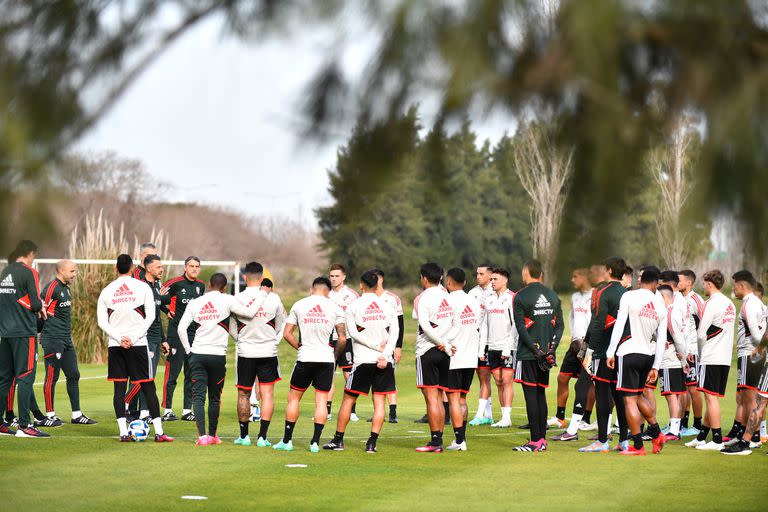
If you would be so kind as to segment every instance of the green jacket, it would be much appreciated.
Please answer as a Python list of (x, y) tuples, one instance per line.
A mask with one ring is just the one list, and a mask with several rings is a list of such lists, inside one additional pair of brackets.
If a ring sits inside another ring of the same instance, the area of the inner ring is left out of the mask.
[(519, 336), (518, 348), (516, 356), (517, 360), (534, 360), (536, 348), (547, 352), (550, 343), (554, 343), (555, 349), (559, 343), (564, 330), (564, 324), (560, 299), (555, 292), (541, 283), (534, 282), (519, 290), (515, 296), (513, 306), (513, 317)]
[[(183, 274), (182, 275), (168, 281), (163, 286), (169, 288), (168, 296), (170, 301), (168, 305), (168, 315), (169, 319), (168, 332), (168, 338), (178, 340), (178, 323), (182, 318), (188, 303), (192, 300), (205, 294), (205, 285), (200, 279), (190, 280)], [(193, 323), (188, 329), (189, 341), (193, 341), (197, 325)]]
[(600, 359), (604, 359), (607, 351), (618, 312), (621, 297), (626, 291), (619, 281), (609, 281), (603, 286), (593, 292), (592, 300), (593, 308), (592, 316), (588, 330), (588, 339), (587, 341), (589, 348), (593, 350), (593, 358)]
[(66, 341), (71, 341), (71, 295), (69, 286), (55, 278), (43, 287), (43, 292), (42, 297), (44, 305), (47, 311), (48, 317), (44, 324), (41, 336), (51, 339)]
[(148, 343), (152, 346), (158, 345), (165, 341), (166, 337), (163, 331), (161, 311), (165, 310), (165, 306), (169, 306), (171, 299), (170, 294), (160, 295), (161, 285), (160, 281), (149, 282), (146, 278), (146, 272), (141, 267), (137, 267), (134, 271), (133, 277), (142, 281), (148, 284), (152, 290), (156, 308), (155, 320), (149, 328), (147, 332)]
[(36, 313), (40, 311), (43, 306), (40, 295), (39, 278), (36, 270), (20, 262), (14, 262), (8, 264), (0, 275), (0, 337), (28, 337), (37, 335), (37, 320)]

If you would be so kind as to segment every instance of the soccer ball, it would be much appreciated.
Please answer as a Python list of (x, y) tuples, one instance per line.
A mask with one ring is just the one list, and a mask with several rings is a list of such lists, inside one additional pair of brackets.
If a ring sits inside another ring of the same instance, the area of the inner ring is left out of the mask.
[(141, 420), (133, 420), (128, 426), (128, 434), (132, 437), (137, 441), (141, 442), (146, 440), (149, 434), (149, 426), (145, 421)]

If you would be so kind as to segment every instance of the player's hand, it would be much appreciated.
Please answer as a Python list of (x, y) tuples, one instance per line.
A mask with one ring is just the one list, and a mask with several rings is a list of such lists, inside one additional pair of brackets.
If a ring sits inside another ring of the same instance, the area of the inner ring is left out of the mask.
[(133, 344), (131, 338), (128, 336), (122, 336), (120, 342), (121, 347), (125, 349), (131, 348)]
[(388, 363), (387, 359), (386, 359), (383, 355), (378, 357), (377, 362), (377, 368), (382, 369), (386, 368)]
[(443, 344), (439, 344), (435, 346), (441, 351), (446, 352), (446, 346)]
[(161, 344), (161, 353), (165, 356), (169, 355), (170, 351), (170, 347), (168, 342), (167, 341), (163, 341)]
[(686, 374), (690, 372), (690, 366), (686, 363), (684, 363), (683, 367), (683, 371), (685, 375)]
[(46, 320), (48, 317), (48, 313), (46, 308), (44, 307), (37, 313), (38, 317), (44, 320)]
[(606, 363), (609, 368), (614, 369), (615, 367), (615, 358), (613, 357), (609, 357), (606, 359)]
[(658, 370), (654, 368), (652, 368), (649, 373), (647, 378), (646, 383), (650, 383), (655, 382), (658, 378)]
[(160, 288), (159, 293), (162, 296), (167, 295), (169, 292), (169, 286), (164, 286)]
[(683, 359), (683, 355), (681, 353), (677, 352), (676, 351), (676, 355), (678, 359), (678, 360), (682, 361)]
[(383, 340), (380, 344), (379, 347), (379, 351), (382, 352), (383, 352), (386, 347), (388, 341), (387, 340)]
[(398, 347), (396, 347), (394, 351), (394, 359), (396, 364), (399, 364), (402, 356), (402, 349)]
[(450, 346), (449, 355), (451, 356), (455, 355), (455, 354), (457, 351), (457, 347), (452, 345)]
[(686, 356), (686, 360), (689, 365), (693, 365), (695, 356), (694, 354), (689, 354)]

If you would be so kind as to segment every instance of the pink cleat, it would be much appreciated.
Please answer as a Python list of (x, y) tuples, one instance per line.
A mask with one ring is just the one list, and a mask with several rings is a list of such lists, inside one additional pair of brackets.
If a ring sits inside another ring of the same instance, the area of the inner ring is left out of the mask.
[(211, 444), (211, 440), (210, 436), (206, 435), (203, 435), (198, 438), (195, 444), (198, 446), (207, 446)]
[(218, 435), (214, 436), (208, 436), (209, 438), (209, 444), (213, 444), (218, 445), (222, 444), (222, 442)]

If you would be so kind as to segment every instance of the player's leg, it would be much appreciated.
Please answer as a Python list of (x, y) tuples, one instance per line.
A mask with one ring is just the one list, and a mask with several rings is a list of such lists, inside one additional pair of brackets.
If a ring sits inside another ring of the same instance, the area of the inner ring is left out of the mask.
[(189, 356), (186, 356), (183, 361), (184, 380), (183, 389), (183, 398), (182, 421), (194, 421), (194, 413), (192, 409), (192, 384), (190, 376), (189, 378), (190, 373)]
[(18, 415), (20, 428), (16, 435), (22, 437), (29, 435), (29, 437), (41, 437), (34, 433), (38, 431), (34, 428), (29, 414), (32, 408), (38, 409), (37, 405), (33, 403), (33, 387), (36, 370), (37, 342), (35, 337), (25, 337), (21, 338), (12, 338), (8, 339), (12, 349), (14, 358), (14, 368), (17, 387)]
[(203, 360), (199, 354), (190, 354), (189, 361), (189, 374), (191, 382), (193, 386), (193, 407), (195, 415), (195, 421), (198, 434), (198, 439), (196, 444), (202, 446), (209, 445), (210, 441), (206, 427), (205, 405), (206, 395), (209, 387), (208, 378), (208, 371)]
[[(350, 415), (350, 421), (356, 422), (360, 420), (356, 413), (356, 400), (352, 405), (352, 407)], [(348, 370), (343, 370), (343, 372), (342, 372), (345, 382), (347, 382), (352, 371)]]
[(503, 389), (503, 401), (501, 425), (502, 427), (511, 426), (511, 413), (514, 396), (514, 386), (515, 372), (513, 368), (503, 368), (501, 374)]
[(476, 371), (479, 385), (479, 394), (477, 411), (474, 417), (468, 424), (471, 426), (487, 424), (489, 419), (492, 424), (492, 412), (488, 410), (491, 409), (491, 373), (486, 361), (483, 362), (485, 366), (479, 366)]
[(565, 411), (569, 394), (569, 385), (571, 378), (575, 378), (570, 374), (566, 374), (559, 372), (557, 379), (557, 408), (555, 417), (550, 419), (548, 422), (551, 426), (562, 428), (566, 426), (565, 417)]
[(71, 408), (71, 421), (73, 424), (90, 425), (98, 423), (82, 413), (80, 403), (80, 395), (79, 382), (81, 376), (77, 359), (77, 353), (75, 347), (70, 343), (65, 348), (62, 356), (61, 367), (66, 379), (66, 386)]
[[(143, 418), (147, 417), (154, 418), (149, 409), (149, 402), (148, 397), (146, 397), (143, 390), (138, 394), (139, 417)], [(160, 357), (160, 343), (155, 344), (150, 347), (150, 362), (152, 369), (152, 376), (154, 381)], [(155, 396), (156, 398), (156, 391)]]
[(286, 409), (286, 417), (283, 437), (279, 443), (272, 447), (279, 450), (292, 450), (292, 438), (295, 426), (299, 416), (299, 405), (305, 391), (293, 388), (292, 388), (289, 390)]
[(168, 341), (170, 348), (170, 352), (166, 355), (165, 370), (163, 385), (163, 396), (162, 400), (163, 414), (164, 421), (174, 421), (178, 419), (173, 412), (173, 399), (178, 379), (184, 364), (185, 353), (180, 341), (176, 338), (169, 336)]
[[(591, 378), (587, 372), (582, 368), (578, 378), (574, 387), (574, 401), (572, 415), (567, 427), (566, 431), (554, 437), (553, 440), (564, 441), (578, 440), (578, 432), (583, 420), (585, 416), (585, 410), (588, 404), (588, 397), (591, 390), (594, 396), (594, 389)], [(562, 372), (558, 375), (558, 386), (560, 383), (560, 379)]]
[[(358, 394), (345, 390), (341, 405), (337, 414), (337, 422), (336, 431), (331, 441), (323, 446), (323, 449), (329, 450), (340, 451), (344, 450), (344, 445), (343, 438), (351, 416), (353, 408), (358, 398)], [(372, 425), (376, 425), (376, 419), (374, 415)]]
[[(634, 451), (645, 455), (645, 451), (642, 436), (640, 428), (643, 417), (638, 406), (638, 395), (631, 394), (623, 397), (623, 407), (625, 411), (625, 415), (629, 430), (632, 436)], [(632, 453), (628, 450), (622, 450), (621, 454)], [(617, 403), (617, 409), (621, 406)]]
[(398, 423), (397, 409), (398, 397), (398, 392), (396, 391), (391, 394), (385, 395), (385, 399), (389, 405), (389, 416), (387, 421), (390, 423)]
[(466, 450), (465, 437), (465, 431), (466, 427), (465, 420), (465, 412), (462, 406), (462, 391), (457, 389), (451, 390), (447, 393), (448, 398), (451, 421), (454, 431), (455, 441), (447, 448), (453, 450)]
[(61, 425), (61, 419), (56, 423), (55, 404), (55, 387), (60, 375), (62, 353), (51, 352), (44, 355), (44, 364), (45, 372), (43, 384), (43, 391), (46, 415), (50, 421), (48, 421), (46, 426), (57, 426)]
[(259, 385), (261, 400), (261, 412), (259, 432), (257, 442), (257, 446), (263, 447), (272, 445), (268, 440), (268, 432), (274, 410), (274, 383), (260, 383)]
[(220, 414), (220, 404), (226, 376), (226, 356), (208, 356), (208, 405), (208, 416), (209, 432), (212, 444), (221, 444), (221, 440), (218, 436), (218, 425)]
[(442, 438), (445, 413), (442, 398), (442, 390), (436, 387), (422, 388), (422, 392), (425, 400), (431, 437), (430, 441), (427, 445), (435, 447), (442, 447)]
[(369, 439), (367, 440), (365, 449), (367, 453), (375, 453), (377, 450), (376, 445), (385, 419), (386, 411), (386, 405), (387, 397), (389, 396), (396, 397), (396, 392), (389, 394), (380, 394), (374, 393), (372, 398), (374, 411)]
[(12, 403), (9, 407), (8, 400), (13, 391), (13, 363), (12, 352), (8, 343), (0, 342), (0, 435), (14, 435), (15, 431), (4, 419), (7, 412), (12, 408)]
[(327, 421), (327, 416), (323, 415), (327, 401), (327, 397), (334, 379), (334, 363), (313, 363), (311, 370), (311, 380), (315, 390), (315, 404), (314, 427), (313, 435), (310, 441), (310, 452), (317, 453), (320, 449), (319, 443), (322, 432)]
[(155, 378), (154, 369), (152, 365), (152, 355), (148, 346), (134, 346), (127, 350), (126, 356), (128, 365), (129, 376), (132, 382), (139, 386), (140, 392), (146, 397), (147, 403), (147, 411), (154, 429), (156, 442), (172, 442), (173, 438), (165, 435), (163, 429), (159, 402), (157, 396), (157, 391), (154, 379)]
[(588, 446), (580, 448), (578, 452), (605, 452), (610, 450), (608, 439), (611, 414), (614, 404), (612, 388), (614, 387), (615, 372), (610, 371), (603, 360), (596, 359), (592, 361), (591, 373), (594, 381), (595, 397), (595, 407), (597, 419), (597, 425), (598, 429), (597, 440)]
[(6, 423), (14, 423), (16, 428), (18, 425), (18, 419), (15, 415), (14, 405), (15, 397), (16, 386), (15, 373), (14, 373), (12, 356), (10, 356), (11, 365), (10, 370), (12, 376), (11, 379), (11, 385), (8, 393), (6, 397), (5, 403), (7, 404), (5, 416)]
[(128, 437), (127, 423), (125, 415), (125, 402), (124, 402), (127, 389), (127, 379), (113, 379), (113, 406), (119, 430), (121, 441), (126, 441)]
[(235, 445), (251, 446), (251, 442), (249, 434), (249, 430), (251, 417), (251, 397), (253, 393), (254, 382), (256, 381), (257, 366), (258, 362), (256, 358), (249, 358), (238, 356), (236, 358), (236, 381), (237, 399), (236, 408), (240, 430), (240, 436), (233, 441)]

